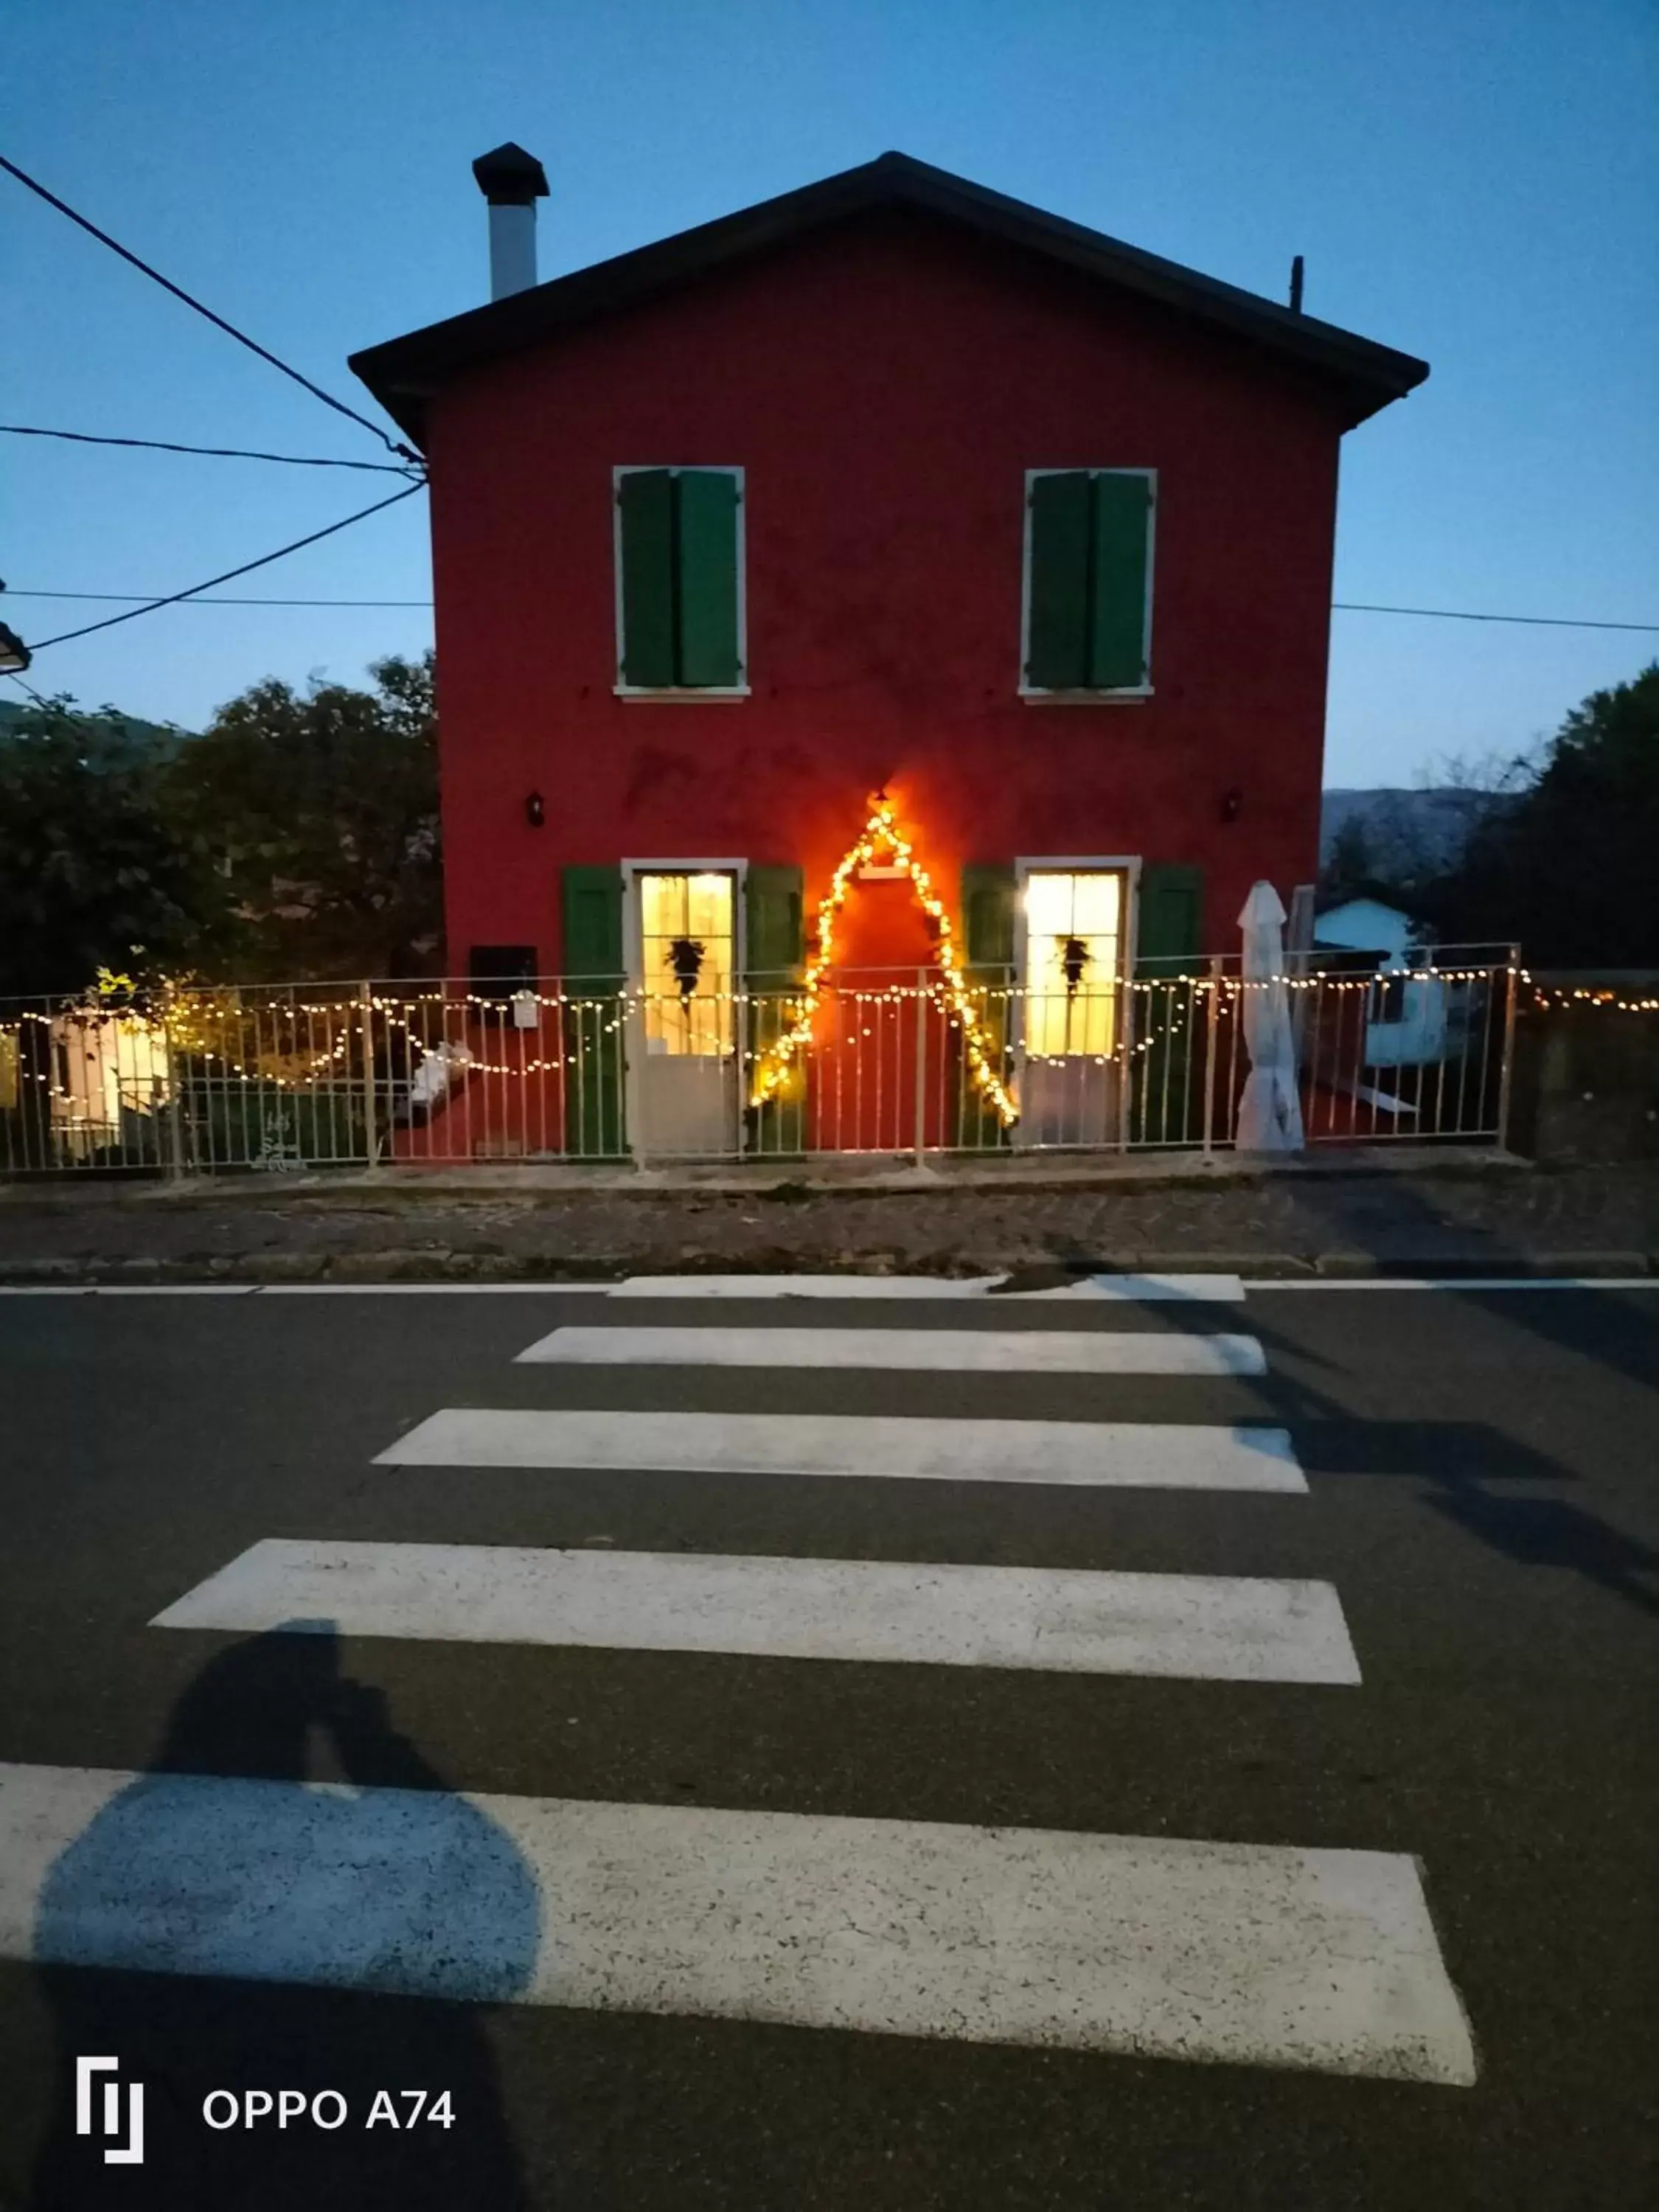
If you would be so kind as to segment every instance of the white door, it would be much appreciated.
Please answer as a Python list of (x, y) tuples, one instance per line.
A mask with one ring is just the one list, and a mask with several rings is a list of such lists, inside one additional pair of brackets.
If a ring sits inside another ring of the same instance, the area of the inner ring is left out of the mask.
[(1120, 1132), (1120, 1073), (1127, 872), (1120, 867), (1038, 866), (1026, 872), (1023, 897), (1024, 952), (1018, 1141), (1028, 1145), (1103, 1145), (1116, 1141)]
[(736, 869), (640, 869), (632, 876), (634, 989), (641, 999), (632, 1025), (630, 1121), (635, 1152), (640, 1158), (731, 1155), (739, 1148), (738, 1012), (733, 1001), (738, 966)]

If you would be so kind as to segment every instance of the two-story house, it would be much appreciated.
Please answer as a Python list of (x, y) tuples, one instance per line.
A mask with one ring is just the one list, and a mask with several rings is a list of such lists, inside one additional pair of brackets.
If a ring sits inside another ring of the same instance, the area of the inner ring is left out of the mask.
[[(574, 1005), (539, 1026), (540, 1060), (567, 1069), (556, 1124), (525, 1148), (648, 1155), (981, 1142), (1115, 1142), (1126, 1133), (1136, 1024), (1132, 978), (1230, 944), (1249, 884), (1311, 883), (1316, 872), (1339, 447), (1343, 434), (1424, 380), (1425, 363), (896, 154), (551, 283), (533, 282), (538, 163), (511, 146), (475, 165), (489, 204), (496, 296), (486, 306), (356, 356), (352, 367), (429, 459), (450, 966), (477, 978), (557, 977)], [(883, 793), (894, 825), (838, 877)]]

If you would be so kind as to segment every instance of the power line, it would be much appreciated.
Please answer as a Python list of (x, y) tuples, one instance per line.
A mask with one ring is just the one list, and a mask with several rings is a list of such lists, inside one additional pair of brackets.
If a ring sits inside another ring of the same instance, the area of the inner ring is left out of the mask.
[(0, 424), (0, 433), (127, 448), (138, 448), (199, 456), (246, 459), (289, 465), (346, 469), (362, 471), (393, 473), (406, 477), (411, 473), (408, 465), (398, 463), (376, 464), (352, 459), (286, 455), (246, 449), (217, 448), (140, 438), (77, 433), (67, 430)]
[[(1334, 609), (1440, 618), (1638, 632), (1659, 632), (1659, 625), (1377, 605), (1361, 603), (1333, 602)], [(260, 605), (286, 607), (402, 608), (431, 608), (434, 603), (430, 599), (394, 599), (241, 597), (227, 595), (197, 602), (211, 605)], [(10, 589), (8, 598), (122, 603), (137, 603), (147, 595), (86, 592), (57, 592)]]
[[(326, 607), (363, 608), (431, 608), (434, 603), (429, 599), (408, 599), (254, 597), (222, 595), (209, 599), (192, 597), (191, 605), (322, 608)], [(81, 592), (60, 592), (8, 589), (8, 599), (32, 599), (133, 604), (149, 601), (149, 595)]]
[(104, 245), (251, 351), (312, 393), (327, 406), (371, 432), (393, 454), (418, 466), (421, 458), (410, 447), (392, 440), (383, 429), (354, 409), (332, 396), (183, 289), (79, 213), (12, 161), (0, 155), (0, 167)]
[(1354, 603), (1332, 602), (1336, 610), (1480, 622), (1492, 622), (1536, 626), (1551, 626), (1638, 632), (1659, 632), (1659, 623), (1638, 623), (1487, 613)]
[(145, 613), (191, 598), (220, 584), (264, 566), (337, 532), (424, 489), (422, 483), (415, 483), (386, 498), (270, 553), (184, 591), (151, 599), (123, 613), (43, 641), (30, 648), (35, 654), (49, 647), (123, 623)]

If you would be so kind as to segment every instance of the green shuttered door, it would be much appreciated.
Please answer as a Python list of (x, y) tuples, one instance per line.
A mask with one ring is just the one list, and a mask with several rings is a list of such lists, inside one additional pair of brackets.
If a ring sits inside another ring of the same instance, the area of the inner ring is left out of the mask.
[(690, 687), (732, 687), (739, 682), (737, 558), (737, 483), (730, 472), (682, 470), (675, 479), (678, 592), (677, 681)]
[(670, 470), (636, 470), (622, 476), (619, 484), (624, 649), (623, 678), (629, 685), (665, 687), (675, 682), (673, 483)]
[(626, 1152), (623, 1104), (623, 1032), (620, 1018), (623, 980), (622, 872), (616, 866), (571, 866), (562, 870), (563, 968), (568, 996), (581, 1003), (566, 1006), (563, 1041), (568, 1059), (565, 1089), (565, 1149), (573, 1157), (617, 1157)]
[[(750, 865), (745, 888), (745, 962), (750, 996), (746, 1028), (751, 1068), (788, 1025), (789, 988), (798, 981), (805, 956), (804, 936), (804, 873), (798, 865)], [(750, 1148), (769, 1156), (794, 1156), (805, 1151), (805, 1085), (811, 1080), (812, 1057), (809, 1050), (796, 1064), (804, 1079), (793, 1095), (777, 1099), (750, 1114)]]
[(1184, 980), (1202, 972), (1203, 871), (1195, 866), (1167, 864), (1149, 866), (1141, 872), (1137, 921), (1136, 981), (1146, 986), (1133, 994), (1135, 1028), (1146, 1049), (1131, 1058), (1131, 1122), (1133, 1141), (1152, 1144), (1188, 1142), (1199, 1132), (1193, 1098), (1195, 1033), (1202, 1030), (1205, 1001)]
[(746, 965), (751, 981), (760, 988), (787, 987), (796, 976), (805, 957), (803, 936), (804, 872), (799, 866), (750, 865), (747, 871), (745, 898)]
[[(968, 863), (962, 870), (960, 893), (967, 981), (980, 1005), (984, 1026), (1000, 1049), (1006, 1042), (1009, 1001), (1004, 992), (1013, 977), (1016, 873), (1012, 863)], [(1011, 1136), (957, 1061), (952, 1063), (954, 1094), (950, 1105), (945, 1142), (983, 1150), (1007, 1146)], [(1006, 1080), (1008, 1072), (1005, 1061), (998, 1069)], [(992, 994), (981, 1002), (977, 998), (981, 990)], [(950, 1030), (946, 1035), (955, 1042), (958, 1033)]]
[[(967, 964), (972, 969), (1011, 967), (1013, 960), (1014, 915), (1016, 891), (1015, 871), (1012, 863), (969, 864), (963, 866), (961, 881), (961, 900)], [(987, 975), (981, 981), (1000, 980)]]

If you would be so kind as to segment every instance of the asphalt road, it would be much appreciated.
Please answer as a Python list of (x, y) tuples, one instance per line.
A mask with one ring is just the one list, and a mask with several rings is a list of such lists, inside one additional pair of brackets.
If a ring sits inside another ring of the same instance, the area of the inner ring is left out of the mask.
[[(526, 2002), (479, 2004), (0, 1958), (0, 2206), (255, 2207), (889, 2208), (1626, 2208), (1655, 2201), (1659, 1831), (1659, 1293), (1615, 1290), (1416, 1292), (1321, 1287), (1263, 1291), (1233, 1306), (750, 1303), (634, 1304), (628, 1322), (1248, 1334), (1267, 1355), (1261, 1376), (514, 1365), (530, 1341), (561, 1324), (621, 1321), (620, 1301), (557, 1294), (0, 1296), (0, 1761), (562, 1799), (1409, 1854), (1419, 1862), (1441, 1954), (1473, 2031), (1479, 2077), (1467, 2087), (1292, 2069)], [(254, 1543), (270, 1537), (1313, 1579), (1334, 1586), (1361, 1670), (1358, 1686), (380, 1638), (258, 1637), (147, 1625)], [(1307, 1495), (986, 1482), (374, 1465), (375, 1456), (442, 1407), (884, 1414), (1102, 1422), (1287, 1425)], [(151, 2084), (146, 2164), (117, 2170), (73, 2131), (72, 2057), (95, 2051)], [(350, 2129), (210, 2132), (196, 2117), (207, 2088), (338, 2087), (354, 2112)], [(377, 2087), (451, 2089), (454, 2126), (358, 2129)], [(349, 1953), (375, 1904), (345, 1887), (324, 1901), (326, 1941)], [(459, 1856), (455, 1907), (491, 1877)], [(121, 1903), (82, 1889), (82, 1919)]]

